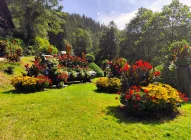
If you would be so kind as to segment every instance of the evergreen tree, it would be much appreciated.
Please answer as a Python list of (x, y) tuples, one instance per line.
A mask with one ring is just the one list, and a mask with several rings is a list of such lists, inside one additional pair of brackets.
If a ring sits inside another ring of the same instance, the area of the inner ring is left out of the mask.
[(118, 33), (116, 25), (112, 20), (109, 25), (108, 26), (108, 27), (103, 33), (100, 38), (100, 51), (98, 52), (97, 59), (96, 59), (99, 63), (99, 65), (101, 61), (106, 59), (111, 60), (114, 58), (118, 57), (119, 55), (119, 40)]

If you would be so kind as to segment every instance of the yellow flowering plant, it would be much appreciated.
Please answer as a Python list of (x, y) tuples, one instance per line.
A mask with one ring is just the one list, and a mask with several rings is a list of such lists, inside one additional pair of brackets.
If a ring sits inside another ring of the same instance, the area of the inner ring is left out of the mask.
[(106, 92), (113, 93), (118, 91), (120, 87), (121, 83), (119, 78), (113, 78), (101, 77), (103, 78), (99, 78), (96, 82), (97, 90), (102, 92)]
[(47, 77), (43, 76), (34, 77), (24, 76), (20, 76), (16, 77), (11, 80), (11, 84), (14, 86), (17, 91), (22, 92), (27, 92), (25, 93), (31, 92), (40, 91), (44, 89), (44, 88), (49, 86), (51, 84), (51, 80)]
[(117, 92), (121, 95), (120, 98), (121, 102), (127, 110), (126, 111), (131, 113), (144, 112), (151, 113), (153, 116), (153, 114), (157, 114), (161, 112), (169, 114), (171, 114), (178, 111), (178, 107), (180, 106), (182, 102), (188, 101), (188, 98), (185, 97), (185, 94), (183, 94), (178, 91), (169, 85), (160, 83), (152, 83), (154, 84), (150, 84), (147, 86), (131, 86), (127, 92), (123, 93)]

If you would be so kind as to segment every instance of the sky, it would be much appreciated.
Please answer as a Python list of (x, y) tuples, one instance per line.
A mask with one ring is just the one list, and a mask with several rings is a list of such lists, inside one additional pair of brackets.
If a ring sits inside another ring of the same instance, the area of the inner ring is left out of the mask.
[[(98, 21), (103, 24), (108, 25), (109, 22), (113, 20), (117, 25), (118, 29), (122, 30), (123, 29), (125, 28), (125, 24), (129, 23), (129, 22), (135, 15), (138, 10), (138, 8), (142, 7), (150, 9), (154, 11), (160, 11), (164, 5), (167, 5), (171, 3), (171, 0), (62, 0), (61, 5), (65, 6), (64, 7), (63, 11), (65, 12), (72, 13), (77, 13), (81, 15), (83, 15), (83, 14), (88, 17), (92, 17), (94, 20)], [(191, 6), (191, 0), (179, 0), (180, 2), (185, 4), (189, 6)]]

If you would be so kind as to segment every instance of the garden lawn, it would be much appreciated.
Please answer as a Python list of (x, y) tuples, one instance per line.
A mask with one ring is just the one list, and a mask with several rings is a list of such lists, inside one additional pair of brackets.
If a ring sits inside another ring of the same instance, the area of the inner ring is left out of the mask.
[(64, 89), (50, 89), (44, 92), (39, 92), (31, 94), (13, 94), (12, 91), (4, 92), (0, 93), (0, 139), (5, 140), (5, 139), (12, 140), (37, 140), (35, 139), (44, 140), (62, 139), (67, 140), (79, 140), (83, 139), (88, 140), (129, 140), (133, 139), (150, 140), (163, 140), (167, 139), (176, 140), (191, 140), (191, 104), (189, 103), (183, 105), (181, 109), (182, 115), (173, 120), (165, 121), (136, 121), (126, 119), (123, 114), (117, 109), (119, 105), (119, 100), (115, 100), (116, 95), (114, 94), (96, 93), (94, 84), (78, 84), (69, 86)]

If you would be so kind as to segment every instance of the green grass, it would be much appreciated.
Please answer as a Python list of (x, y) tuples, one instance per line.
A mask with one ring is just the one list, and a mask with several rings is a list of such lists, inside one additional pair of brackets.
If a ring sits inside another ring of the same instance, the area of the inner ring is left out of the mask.
[(191, 114), (191, 104), (189, 103), (183, 105), (181, 109), (182, 115), (173, 120), (165, 121), (149, 121), (151, 122), (130, 120), (124, 117), (123, 113), (116, 109), (119, 107), (119, 100), (115, 100), (116, 95), (111, 94), (97, 93), (95, 92), (96, 88), (94, 84), (79, 84), (69, 86), (64, 89), (50, 89), (44, 92), (39, 92), (31, 94), (13, 94), (12, 91), (4, 92), (0, 93), (0, 139), (18, 140), (22, 139), (29, 140), (52, 140), (56, 139), (67, 140), (79, 140), (83, 139), (88, 140), (129, 140), (133, 139), (150, 140), (191, 140), (191, 122), (190, 118)]

